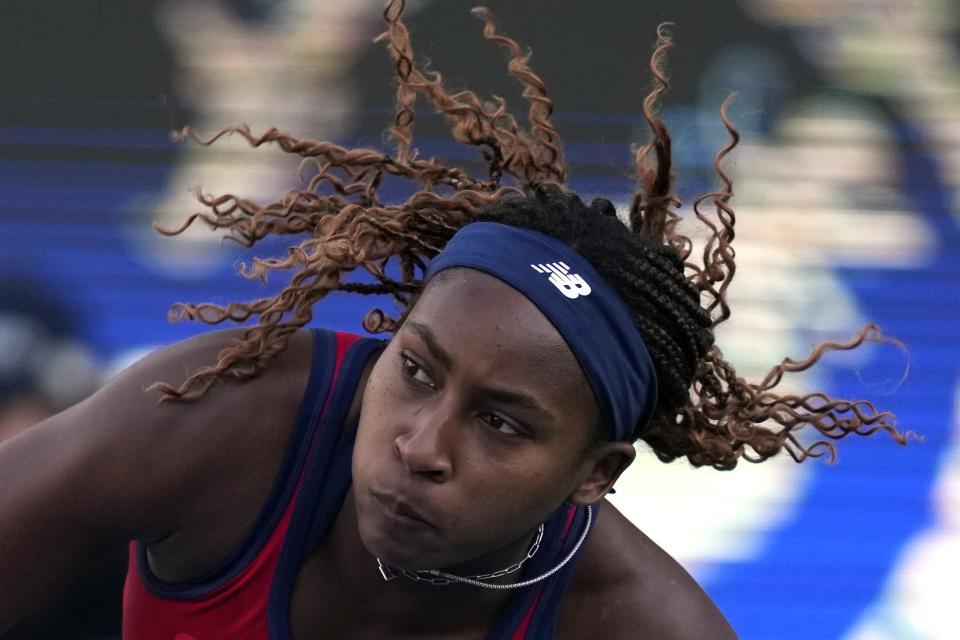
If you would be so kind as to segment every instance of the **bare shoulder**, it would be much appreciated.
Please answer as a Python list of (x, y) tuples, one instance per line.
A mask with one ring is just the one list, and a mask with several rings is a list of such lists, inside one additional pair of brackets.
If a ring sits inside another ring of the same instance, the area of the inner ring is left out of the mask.
[(269, 438), (284, 439), (275, 426), (292, 422), (308, 377), (312, 353), (309, 333), (296, 334), (289, 347), (262, 375), (242, 384), (230, 381), (216, 385), (198, 402), (161, 402), (161, 392), (150, 388), (156, 381), (177, 385), (198, 369), (216, 363), (220, 351), (232, 340), (240, 337), (242, 330), (233, 329), (208, 332), (151, 353), (111, 379), (92, 397), (32, 428), (2, 446), (6, 454), (20, 449), (23, 457), (38, 451), (47, 459), (58, 463), (47, 468), (64, 476), (72, 472), (87, 485), (99, 478), (99, 488), (111, 487), (110, 495), (119, 501), (112, 513), (135, 513), (129, 533), (135, 537), (158, 538), (169, 525), (169, 519), (154, 517), (179, 512), (199, 485), (212, 481), (220, 466), (237, 463), (237, 457), (256, 457)]
[(235, 475), (235, 470), (243, 462), (257, 459), (273, 445), (283, 447), (287, 435), (282, 428), (292, 423), (309, 376), (313, 345), (308, 332), (293, 335), (287, 348), (258, 375), (246, 381), (226, 380), (213, 385), (201, 399), (193, 402), (163, 401), (161, 392), (151, 387), (159, 381), (176, 387), (195, 371), (215, 364), (221, 351), (232, 341), (242, 337), (242, 328), (208, 332), (161, 349), (147, 356), (116, 376), (83, 405), (74, 408), (76, 416), (63, 415), (64, 427), (102, 434), (119, 447), (129, 447), (132, 458), (164, 467), (152, 469), (192, 494), (189, 485), (215, 485), (213, 475), (219, 471)]
[[(238, 333), (230, 331), (217, 331), (159, 350), (121, 372), (90, 398), (0, 444), (0, 541), (0, 583), (19, 585), (14, 594), (4, 591), (0, 603), (0, 630), (89, 566), (133, 538), (154, 542), (172, 540), (198, 522), (207, 527), (211, 522), (242, 534), (243, 520), (214, 519), (222, 509), (234, 514), (244, 507), (255, 513), (257, 490), (265, 494), (280, 462), (309, 374), (312, 352), (309, 333), (297, 334), (289, 347), (264, 374), (244, 383), (228, 382), (215, 386), (199, 403), (160, 402), (160, 392), (148, 388), (158, 380), (177, 385), (196, 369), (216, 362), (219, 351)], [(206, 558), (217, 551), (210, 545)]]
[(151, 443), (148, 449), (140, 448), (136, 457), (162, 464), (163, 501), (171, 501), (168, 535), (153, 539), (150, 547), (151, 561), (158, 574), (172, 581), (188, 579), (207, 571), (241, 541), (272, 487), (283, 460), (309, 377), (313, 353), (312, 333), (305, 331), (293, 334), (286, 349), (256, 376), (242, 382), (229, 379), (217, 383), (197, 402), (161, 402), (158, 390), (143, 391), (159, 380), (176, 387), (198, 369), (216, 364), (220, 351), (242, 335), (242, 330), (214, 331), (160, 350), (121, 374), (128, 389), (118, 401), (130, 398), (152, 417), (140, 427)]
[(727, 620), (709, 597), (680, 564), (629, 521), (610, 502), (604, 501), (599, 511), (596, 527), (580, 560), (561, 609), (557, 638), (564, 639), (595, 637), (626, 638), (642, 637), (663, 640), (729, 640), (737, 637)]

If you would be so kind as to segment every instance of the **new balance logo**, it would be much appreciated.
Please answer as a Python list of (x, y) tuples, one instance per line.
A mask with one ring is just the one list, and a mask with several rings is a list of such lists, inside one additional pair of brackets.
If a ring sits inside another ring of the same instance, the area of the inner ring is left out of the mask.
[(580, 275), (568, 273), (570, 269), (564, 262), (557, 262), (546, 264), (532, 264), (531, 266), (537, 273), (549, 273), (549, 281), (565, 296), (572, 299), (591, 294), (591, 288)]

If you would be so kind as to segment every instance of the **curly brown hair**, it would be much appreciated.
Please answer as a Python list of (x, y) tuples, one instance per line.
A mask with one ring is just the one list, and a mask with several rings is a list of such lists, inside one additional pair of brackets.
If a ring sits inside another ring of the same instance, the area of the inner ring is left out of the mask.
[[(484, 37), (507, 50), (507, 71), (520, 82), (529, 107), (526, 128), (508, 111), (504, 99), (482, 100), (470, 90), (449, 93), (440, 74), (417, 68), (408, 32), (401, 18), (405, 0), (388, 0), (384, 13), (388, 29), (377, 39), (386, 42), (397, 71), (396, 112), (390, 133), (395, 145), (394, 154), (297, 137), (274, 128), (256, 136), (246, 125), (230, 127), (205, 140), (186, 128), (177, 135), (209, 145), (224, 135), (237, 134), (255, 148), (272, 142), (317, 170), (307, 184), (264, 206), (233, 195), (197, 195), (205, 210), (189, 216), (180, 228), (159, 231), (174, 236), (199, 219), (215, 229), (229, 229), (230, 238), (249, 248), (269, 235), (307, 235), (286, 257), (255, 259), (244, 275), (256, 279), (276, 271), (293, 271), (289, 284), (275, 297), (226, 305), (180, 303), (171, 309), (171, 318), (215, 322), (259, 320), (223, 349), (216, 364), (197, 371), (177, 387), (158, 383), (166, 399), (194, 400), (202, 397), (218, 379), (255, 377), (286, 346), (289, 336), (311, 320), (314, 305), (332, 291), (391, 295), (404, 315), (422, 290), (424, 268), (460, 227), (478, 219), (493, 219), (550, 233), (582, 252), (625, 299), (651, 352), (660, 383), (657, 417), (642, 437), (662, 461), (685, 457), (694, 465), (732, 470), (740, 459), (758, 463), (784, 451), (798, 461), (836, 452), (834, 439), (883, 431), (903, 445), (911, 434), (898, 431), (894, 416), (863, 400), (837, 400), (819, 392), (795, 396), (776, 391), (784, 375), (809, 369), (827, 353), (886, 339), (875, 325), (867, 325), (849, 341), (822, 343), (802, 360), (784, 359), (757, 384), (742, 380), (714, 342), (713, 329), (731, 316), (725, 294), (735, 274), (733, 184), (720, 163), (737, 144), (740, 136), (727, 117), (728, 97), (719, 112), (731, 140), (713, 159), (721, 187), (695, 200), (693, 212), (709, 233), (698, 262), (691, 259), (694, 243), (678, 231), (680, 201), (673, 191), (671, 138), (657, 110), (659, 97), (670, 88), (663, 61), (673, 39), (661, 25), (650, 65), (655, 84), (643, 103), (643, 115), (653, 135), (634, 155), (638, 186), (630, 206), (628, 226), (619, 221), (611, 203), (599, 198), (588, 207), (564, 187), (567, 172), (560, 138), (551, 122), (552, 105), (543, 82), (529, 66), (530, 55), (511, 39), (498, 33), (486, 8), (472, 11), (484, 22)], [(487, 167), (481, 178), (435, 158), (420, 158), (413, 146), (414, 105), (421, 95), (445, 118), (456, 141), (479, 148)], [(398, 205), (381, 202), (378, 190), (385, 178), (401, 178), (418, 185), (415, 193)], [(363, 321), (370, 332), (394, 332), (400, 320), (376, 308)], [(823, 437), (805, 445), (797, 436), (802, 427), (812, 427)], [(353, 272), (367, 272), (373, 280), (358, 281)]]

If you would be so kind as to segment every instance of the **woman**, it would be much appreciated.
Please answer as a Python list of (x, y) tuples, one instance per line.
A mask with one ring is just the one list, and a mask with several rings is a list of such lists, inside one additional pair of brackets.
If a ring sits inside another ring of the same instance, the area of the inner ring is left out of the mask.
[[(286, 259), (255, 261), (252, 278), (283, 268), (297, 272), (276, 298), (228, 306), (178, 305), (176, 315), (212, 322), (260, 317), (255, 328), (212, 333), (160, 350), (124, 372), (93, 397), (0, 447), (0, 548), (0, 627), (19, 616), (90, 562), (132, 539), (123, 624), (129, 638), (579, 638), (584, 637), (729, 638), (735, 635), (716, 607), (680, 566), (603, 500), (644, 441), (662, 461), (685, 457), (693, 464), (731, 470), (741, 458), (757, 463), (785, 451), (799, 461), (835, 450), (829, 440), (802, 445), (795, 432), (805, 425), (831, 439), (883, 430), (904, 443), (891, 418), (866, 402), (779, 394), (774, 390), (783, 374), (807, 368), (831, 349), (849, 349), (881, 335), (870, 325), (847, 344), (824, 344), (802, 362), (786, 360), (757, 385), (741, 380), (713, 342), (713, 328), (730, 316), (724, 294), (734, 273), (732, 187), (719, 165), (738, 137), (720, 110), (733, 139), (714, 162), (724, 187), (696, 201), (697, 216), (712, 230), (698, 265), (691, 261), (691, 242), (676, 231), (668, 133), (654, 106), (668, 85), (659, 65), (671, 41), (663, 32), (651, 64), (657, 83), (643, 106), (654, 140), (635, 154), (641, 182), (626, 225), (603, 198), (588, 205), (562, 187), (567, 172), (545, 89), (515, 42), (497, 34), (486, 14), (485, 36), (510, 52), (509, 71), (523, 83), (530, 107), (527, 131), (498, 102), (484, 103), (471, 92), (448, 93), (439, 75), (418, 70), (401, 16), (403, 1), (391, 0), (385, 12), (389, 47), (399, 76), (393, 155), (291, 137), (274, 129), (257, 138), (245, 128), (230, 129), (256, 146), (272, 142), (315, 163), (317, 172), (308, 186), (262, 208), (234, 196), (200, 197), (211, 211), (190, 217), (230, 231), (247, 246), (273, 234), (310, 234)], [(368, 331), (392, 333), (389, 342), (324, 331), (304, 331), (315, 303), (332, 291), (393, 295), (402, 310), (398, 320), (374, 309), (364, 322)], [(484, 177), (417, 155), (411, 147), (414, 103), (423, 94), (446, 117), (456, 140), (479, 147), (489, 167)], [(387, 184), (412, 180), (418, 191), (398, 206), (380, 201)], [(715, 217), (700, 211), (706, 200), (715, 204)], [(358, 268), (373, 278), (352, 278)]]

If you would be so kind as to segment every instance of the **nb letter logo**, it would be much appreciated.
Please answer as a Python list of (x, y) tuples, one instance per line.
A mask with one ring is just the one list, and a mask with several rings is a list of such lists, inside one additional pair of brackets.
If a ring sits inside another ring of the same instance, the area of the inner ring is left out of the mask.
[(567, 298), (574, 299), (581, 296), (585, 296), (591, 294), (591, 288), (580, 275), (568, 273), (570, 269), (564, 262), (557, 262), (545, 264), (532, 264), (530, 267), (539, 273), (549, 273), (549, 281)]

